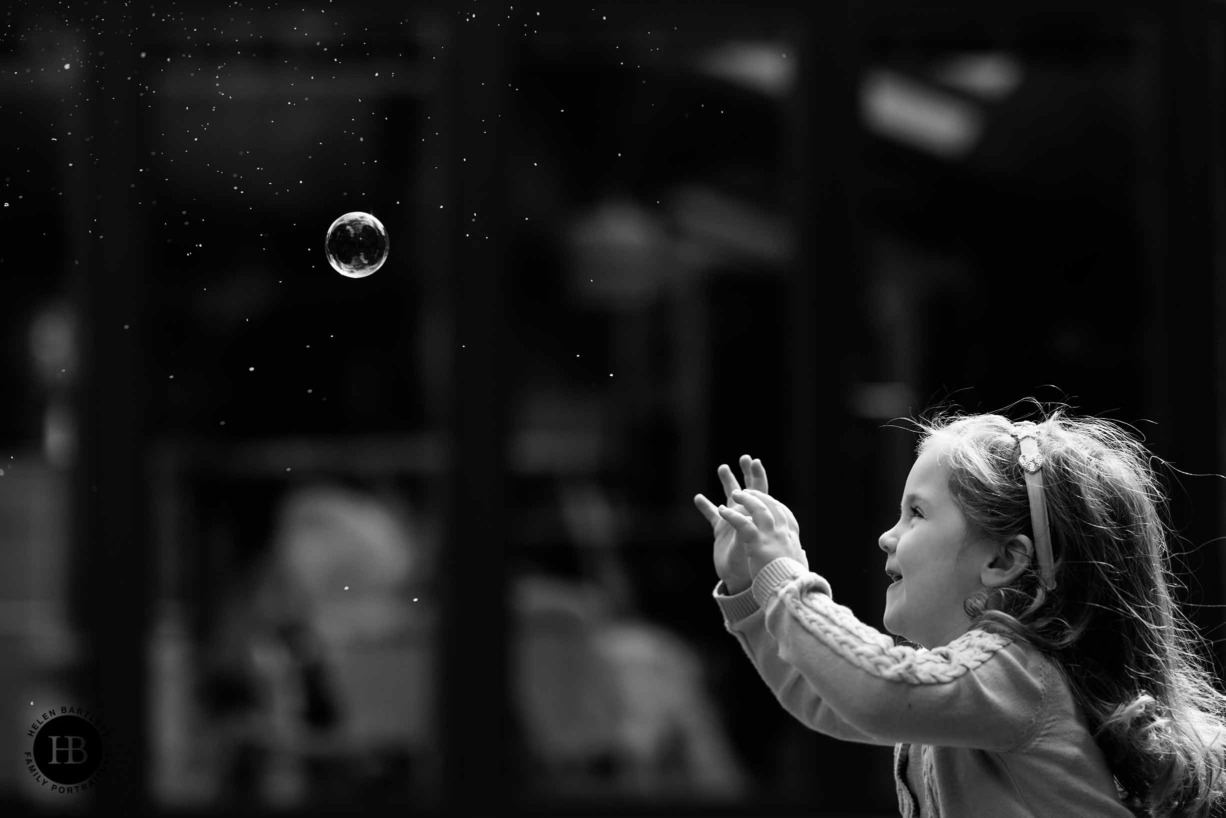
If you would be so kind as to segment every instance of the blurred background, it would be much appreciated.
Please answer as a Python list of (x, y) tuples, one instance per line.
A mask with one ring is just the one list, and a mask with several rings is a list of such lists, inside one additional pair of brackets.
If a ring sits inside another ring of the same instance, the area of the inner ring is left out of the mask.
[[(277, 814), (896, 815), (890, 749), (841, 744), (791, 722), (728, 634), (712, 601), (711, 531), (690, 500), (720, 494), (715, 469), (745, 453), (764, 459), (773, 492), (796, 512), (810, 560), (865, 622), (880, 628), (885, 579), (875, 538), (892, 523), (915, 440), (891, 422), (942, 405), (989, 412), (1030, 396), (1131, 423), (1179, 473), (1167, 471), (1183, 599), (1221, 666), (1226, 278), (1226, 6), (1219, 2), (721, 2), (304, 4), (133, 3), (9, 4), (0, 27), (0, 333), (0, 746), (0, 810), (14, 813)], [(88, 708), (107, 729), (107, 771), (86, 793), (49, 794), (23, 760), (37, 715), (65, 705)], [(376, 215), (390, 234), (389, 261), (370, 278), (348, 279), (330, 269), (322, 245), (332, 220), (355, 209)]]

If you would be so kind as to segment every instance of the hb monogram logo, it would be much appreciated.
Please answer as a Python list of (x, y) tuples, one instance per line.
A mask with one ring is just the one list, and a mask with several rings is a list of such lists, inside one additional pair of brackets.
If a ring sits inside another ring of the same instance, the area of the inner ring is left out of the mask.
[[(48, 737), (51, 743), (51, 759), (49, 764), (53, 765), (64, 764), (85, 764), (88, 760), (88, 753), (85, 748), (85, 736), (78, 735), (64, 736), (52, 735)], [(61, 753), (66, 753), (68, 758), (61, 760)], [(67, 746), (63, 747), (59, 746), (61, 741), (67, 742)]]
[(90, 788), (105, 759), (103, 740), (104, 732), (88, 711), (72, 707), (62, 707), (43, 712), (32, 724), (28, 733), (33, 739), (31, 749), (25, 752), (27, 769), (39, 785), (59, 793), (77, 792)]

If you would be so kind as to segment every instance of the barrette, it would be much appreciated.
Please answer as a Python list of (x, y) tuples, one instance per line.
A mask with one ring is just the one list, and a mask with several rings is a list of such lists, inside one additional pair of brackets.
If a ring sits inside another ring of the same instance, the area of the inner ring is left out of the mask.
[(1042, 468), (1046, 460), (1040, 449), (1040, 443), (1045, 431), (1032, 422), (1024, 421), (1014, 424), (1013, 435), (1018, 442), (1020, 451), (1018, 461), (1026, 480), (1035, 549), (1042, 583), (1047, 590), (1054, 590), (1056, 586), (1054, 575), (1054, 562), (1045, 497)]

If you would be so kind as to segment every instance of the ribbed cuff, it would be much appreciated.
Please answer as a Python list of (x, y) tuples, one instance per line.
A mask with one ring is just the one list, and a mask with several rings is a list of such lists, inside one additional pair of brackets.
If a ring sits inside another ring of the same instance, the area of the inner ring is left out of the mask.
[(735, 623), (759, 610), (759, 606), (753, 596), (752, 587), (733, 595), (727, 593), (727, 588), (722, 580), (716, 585), (713, 595), (727, 623)]
[(763, 567), (754, 578), (751, 590), (753, 596), (760, 607), (766, 607), (767, 603), (775, 594), (779, 586), (805, 574), (806, 570), (802, 564), (788, 557), (780, 557)]

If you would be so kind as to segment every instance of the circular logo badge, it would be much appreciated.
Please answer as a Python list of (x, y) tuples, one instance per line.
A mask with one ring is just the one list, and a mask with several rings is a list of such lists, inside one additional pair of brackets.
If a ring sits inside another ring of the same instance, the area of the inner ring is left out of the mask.
[[(27, 754), (29, 771), (42, 786), (61, 792), (71, 792), (88, 787), (103, 765), (105, 755), (102, 733), (94, 722), (84, 716), (73, 713), (51, 711), (45, 714), (33, 735), (32, 745)], [(63, 711), (73, 710), (66, 707)]]

